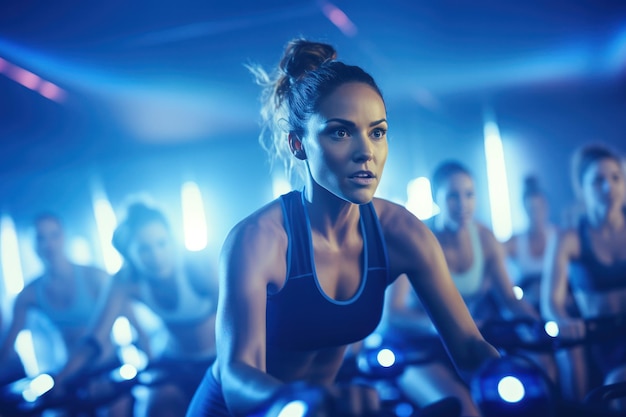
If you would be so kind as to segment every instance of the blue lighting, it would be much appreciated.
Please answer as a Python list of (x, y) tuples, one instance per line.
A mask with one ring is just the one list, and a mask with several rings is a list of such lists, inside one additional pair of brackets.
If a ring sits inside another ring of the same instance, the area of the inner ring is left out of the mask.
[(122, 260), (119, 254), (112, 245), (112, 239), (113, 233), (117, 225), (117, 220), (113, 209), (109, 201), (103, 193), (96, 193), (93, 200), (93, 207), (102, 253), (104, 260), (104, 264), (106, 269), (109, 274), (114, 274), (121, 268)]
[(188, 251), (200, 251), (206, 248), (207, 244), (207, 225), (205, 212), (201, 192), (198, 186), (195, 182), (189, 181), (182, 185), (181, 193), (183, 217), (183, 225), (185, 244)]
[(513, 376), (507, 376), (502, 378), (499, 382), (497, 387), (498, 393), (503, 400), (510, 403), (515, 403), (520, 402), (524, 398), (525, 394), (525, 390), (524, 386), (521, 381), (517, 378)]
[(557, 323), (553, 321), (549, 321), (545, 323), (544, 327), (545, 333), (552, 337), (557, 337), (559, 334), (559, 327)]
[(432, 193), (430, 180), (425, 177), (419, 177), (410, 181), (407, 186), (407, 191), (408, 199), (405, 205), (406, 208), (421, 220), (427, 220), (440, 212), (439, 207), (434, 202), (432, 198)]
[(494, 121), (488, 120), (484, 126), (484, 144), (487, 167), (488, 184), (493, 232), (497, 239), (501, 241), (505, 241), (509, 239), (512, 234), (512, 226), (510, 202), (504, 154), (502, 142), (498, 126)]
[(22, 392), (22, 396), (26, 402), (34, 402), (41, 396), (52, 389), (54, 386), (54, 380), (50, 375), (46, 374), (41, 374), (34, 378), (30, 383), (26, 389)]
[(19, 331), (15, 341), (15, 349), (22, 363), (27, 376), (32, 377), (39, 374), (40, 370), (39, 367), (39, 363), (36, 356), (34, 343), (31, 331), (27, 329)]
[(20, 260), (20, 255), (18, 238), (15, 226), (11, 217), (4, 214), (0, 220), (0, 253), (2, 268), (2, 272), (4, 280), (4, 284), (8, 294), (15, 295), (19, 293), (23, 290), (24, 286), (23, 272)]
[(379, 351), (377, 355), (377, 360), (379, 364), (383, 367), (387, 368), (393, 366), (396, 361), (396, 357), (393, 351), (389, 350), (391, 349), (384, 348)]
[(289, 402), (282, 408), (277, 417), (304, 417), (308, 410), (308, 405), (303, 401), (299, 400), (295, 400)]

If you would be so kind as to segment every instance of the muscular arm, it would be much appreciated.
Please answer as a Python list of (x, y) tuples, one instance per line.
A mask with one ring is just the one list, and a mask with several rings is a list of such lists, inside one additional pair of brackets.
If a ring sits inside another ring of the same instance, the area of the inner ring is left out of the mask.
[(461, 374), (476, 371), (487, 359), (499, 357), (497, 350), (484, 340), (477, 328), (463, 300), (451, 278), (442, 249), (437, 239), (425, 225), (402, 207), (390, 204), (382, 208), (381, 223), (386, 237), (393, 274), (406, 273), (413, 287), (436, 327), (450, 355)]
[(429, 336), (435, 333), (430, 319), (421, 306), (410, 306), (408, 302), (409, 292), (412, 291), (411, 284), (406, 275), (402, 275), (396, 279), (387, 291), (385, 310), (384, 324), (391, 328), (400, 330), (418, 336)]
[(225, 242), (220, 261), (220, 290), (216, 326), (218, 362), (223, 393), (230, 412), (235, 415), (248, 415), (273, 397), (282, 386), (280, 381), (266, 373), (266, 308), (267, 286), (273, 283), (273, 277), (282, 276), (283, 281), (286, 274), (285, 256), (286, 252), (286, 237), (280, 226), (267, 221), (252, 219), (234, 229)]

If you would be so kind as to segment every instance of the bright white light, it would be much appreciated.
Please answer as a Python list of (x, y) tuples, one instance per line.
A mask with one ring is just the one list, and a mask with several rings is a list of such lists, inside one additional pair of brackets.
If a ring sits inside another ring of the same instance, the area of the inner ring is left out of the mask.
[(137, 374), (137, 369), (133, 366), (129, 364), (123, 364), (119, 369), (119, 373), (122, 379), (126, 380), (130, 380), (134, 378)]
[(124, 316), (119, 316), (115, 321), (112, 328), (112, 333), (113, 341), (119, 346), (125, 346), (130, 345), (133, 341), (133, 334), (131, 326), (129, 320)]
[(90, 245), (87, 239), (81, 236), (76, 236), (71, 239), (70, 244), (69, 253), (71, 258), (74, 263), (81, 265), (89, 265), (93, 263), (93, 258), (91, 252)]
[(0, 256), (5, 287), (8, 294), (15, 295), (21, 292), (24, 287), (24, 283), (22, 267), (20, 261), (19, 245), (18, 238), (14, 223), (11, 217), (7, 215), (3, 215), (0, 221)]
[(518, 286), (513, 286), (513, 290), (515, 297), (517, 300), (521, 300), (523, 298), (524, 294), (524, 292), (522, 288)]
[(278, 197), (291, 191), (292, 187), (288, 180), (281, 176), (274, 176), (272, 182), (273, 198), (278, 198)]
[(16, 338), (14, 347), (24, 367), (25, 372), (28, 377), (34, 377), (40, 373), (38, 362), (36, 357), (31, 330), (23, 330), (18, 333)]
[(524, 398), (525, 394), (525, 390), (523, 385), (519, 379), (515, 377), (511, 376), (506, 376), (500, 380), (497, 387), (498, 393), (503, 400), (510, 403), (516, 403), (520, 401)]
[(425, 177), (419, 177), (410, 181), (407, 186), (407, 191), (408, 199), (405, 205), (406, 208), (421, 220), (427, 220), (440, 212), (439, 207), (434, 202), (432, 198), (432, 193), (430, 180)]
[(512, 235), (512, 227), (510, 203), (506, 169), (503, 148), (498, 125), (492, 121), (487, 121), (484, 126), (484, 145), (486, 158), (489, 194), (491, 211), (492, 223), (494, 235), (501, 241), (506, 241)]
[(544, 327), (545, 333), (552, 337), (557, 337), (559, 334), (559, 327), (557, 323), (553, 321), (549, 321), (545, 323)]
[(31, 403), (36, 401), (38, 397), (36, 393), (31, 390), (30, 388), (26, 388), (26, 389), (22, 391), (22, 396), (24, 400)]
[(282, 408), (277, 417), (304, 417), (308, 409), (308, 405), (303, 401), (299, 400), (295, 400), (288, 403)]
[(393, 366), (396, 360), (395, 354), (389, 349), (385, 348), (380, 350), (377, 355), (377, 360), (379, 364), (383, 367), (387, 368)]
[(36, 377), (31, 381), (30, 385), (30, 389), (38, 396), (40, 396), (49, 391), (54, 387), (54, 380), (50, 375), (46, 374), (41, 374)]
[(120, 255), (115, 249), (112, 244), (112, 239), (113, 233), (117, 225), (117, 220), (113, 209), (107, 198), (103, 195), (96, 195), (93, 201), (94, 213), (105, 267), (109, 274), (114, 274), (119, 270), (122, 264), (122, 260)]
[(181, 191), (183, 223), (185, 245), (188, 251), (199, 251), (204, 249), (207, 245), (207, 226), (204, 207), (200, 190), (196, 183), (191, 181), (183, 183)]
[(120, 348), (118, 355), (119, 358), (122, 363), (130, 365), (139, 370), (145, 369), (148, 364), (148, 358), (146, 354), (142, 351), (137, 348), (134, 344), (130, 344)]

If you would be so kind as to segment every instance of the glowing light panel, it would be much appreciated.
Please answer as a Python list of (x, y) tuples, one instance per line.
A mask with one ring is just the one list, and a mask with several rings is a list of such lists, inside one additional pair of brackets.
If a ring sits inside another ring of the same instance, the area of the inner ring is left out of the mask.
[(432, 198), (432, 193), (430, 180), (425, 177), (419, 177), (410, 181), (407, 186), (407, 191), (408, 199), (405, 205), (406, 208), (421, 220), (426, 220), (439, 213), (440, 211), (439, 207), (435, 204)]
[(190, 251), (199, 251), (204, 249), (207, 245), (207, 226), (204, 207), (200, 190), (196, 183), (191, 181), (183, 184), (181, 191), (183, 220), (184, 239), (186, 248)]
[(36, 357), (31, 330), (23, 330), (18, 333), (15, 342), (15, 349), (23, 365), (25, 372), (28, 377), (34, 377), (40, 373), (39, 365)]
[(282, 195), (287, 193), (292, 190), (292, 186), (288, 180), (281, 176), (274, 176), (272, 182), (273, 198), (277, 198)]
[(96, 195), (93, 201), (93, 205), (96, 222), (105, 268), (109, 274), (114, 274), (119, 270), (122, 264), (122, 259), (120, 255), (115, 249), (112, 244), (112, 239), (113, 233), (117, 225), (117, 220), (113, 209), (107, 198), (103, 195)]
[(0, 220), (0, 256), (5, 287), (8, 294), (15, 295), (19, 293), (23, 290), (24, 286), (23, 270), (20, 261), (20, 255), (18, 238), (14, 223), (11, 217), (4, 214)]
[(512, 225), (509, 193), (503, 148), (499, 130), (497, 124), (491, 121), (487, 121), (484, 126), (484, 145), (486, 158), (489, 194), (493, 230), (494, 234), (498, 240), (503, 241), (507, 240), (512, 235)]
[(133, 334), (131, 326), (129, 320), (124, 316), (119, 316), (115, 321), (112, 328), (112, 337), (114, 342), (119, 346), (125, 346), (130, 345), (133, 341)]

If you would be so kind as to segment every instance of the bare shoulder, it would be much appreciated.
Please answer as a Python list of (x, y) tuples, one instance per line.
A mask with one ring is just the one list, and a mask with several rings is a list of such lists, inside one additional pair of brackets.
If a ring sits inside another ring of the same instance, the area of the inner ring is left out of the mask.
[[(431, 255), (433, 250), (441, 250), (438, 241), (431, 230), (413, 214), (401, 205), (384, 199), (374, 199), (374, 204), (392, 263), (392, 273), (411, 273), (406, 269), (418, 264), (414, 261), (426, 259)], [(400, 268), (399, 272), (394, 270)]]
[(429, 228), (420, 220), (403, 206), (385, 199), (376, 198), (373, 202), (382, 230), (386, 236), (402, 238), (410, 236), (415, 233), (422, 234), (432, 234)]
[(248, 216), (233, 227), (226, 238), (221, 252), (221, 267), (225, 267), (227, 272), (226, 279), (250, 279), (254, 276), (264, 275), (269, 280), (280, 279), (279, 265), (286, 265), (286, 254), (288, 243), (287, 234), (285, 230), (282, 208), (279, 200), (275, 200)]

